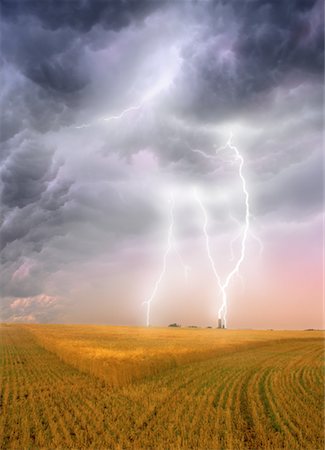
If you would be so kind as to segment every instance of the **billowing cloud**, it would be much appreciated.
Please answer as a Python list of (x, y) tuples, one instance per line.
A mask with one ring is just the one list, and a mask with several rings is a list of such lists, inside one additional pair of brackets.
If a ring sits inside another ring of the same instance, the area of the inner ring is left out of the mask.
[[(2, 207), (1, 245), (3, 314), (4, 320), (62, 320), (64, 310), (68, 320), (87, 320), (78, 309), (80, 298), (98, 295), (98, 310), (108, 302), (111, 322), (133, 322), (118, 306), (121, 301), (124, 309), (138, 312), (146, 290), (138, 284), (151, 284), (165, 242), (168, 219), (168, 197), (172, 190), (176, 195), (175, 230), (179, 249), (207, 272), (203, 256), (192, 256), (202, 245), (202, 219), (191, 194), (194, 186), (200, 187), (210, 214), (209, 229), (217, 255), (226, 255), (243, 215), (243, 198), (238, 176), (238, 166), (229, 152), (220, 150), (231, 132), (245, 159), (245, 173), (250, 192), (254, 229), (265, 241), (273, 222), (278, 226), (315, 224), (321, 212), (322, 199), (323, 35), (323, 4), (318, 0), (275, 2), (256, 0), (242, 2), (217, 0), (203, 2), (103, 1), (43, 1), (2, 0), (2, 78), (0, 135), (3, 149), (0, 158), (1, 199)], [(227, 265), (226, 257), (219, 262), (221, 273)], [(46, 300), (60, 298), (60, 313), (54, 302)], [(214, 160), (205, 158), (200, 152), (215, 156)]]

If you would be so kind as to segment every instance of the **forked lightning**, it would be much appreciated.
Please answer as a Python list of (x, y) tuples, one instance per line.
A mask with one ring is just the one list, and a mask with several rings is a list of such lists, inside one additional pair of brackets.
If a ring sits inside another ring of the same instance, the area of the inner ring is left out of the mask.
[[(214, 261), (211, 255), (209, 236), (207, 231), (208, 217), (206, 210), (201, 200), (197, 191), (195, 191), (195, 197), (203, 213), (204, 219), (203, 231), (205, 236), (208, 257), (219, 288), (220, 289), (222, 301), (221, 306), (218, 311), (218, 319), (221, 319), (224, 327), (227, 327), (227, 309), (228, 305), (227, 298), (227, 290), (233, 277), (239, 273), (239, 269), (245, 257), (246, 245), (250, 224), (250, 214), (249, 195), (245, 178), (243, 174), (244, 159), (238, 150), (236, 146), (233, 145), (232, 140), (232, 134), (228, 140), (225, 146), (217, 150), (216, 153), (220, 152), (220, 151), (229, 149), (234, 153), (235, 161), (239, 161), (239, 175), (241, 182), (245, 206), (245, 220), (242, 234), (240, 254), (232, 270), (228, 274), (223, 282), (222, 281), (216, 269)], [(200, 154), (209, 159), (216, 159), (216, 156), (207, 154), (200, 150), (194, 149), (193, 151)]]

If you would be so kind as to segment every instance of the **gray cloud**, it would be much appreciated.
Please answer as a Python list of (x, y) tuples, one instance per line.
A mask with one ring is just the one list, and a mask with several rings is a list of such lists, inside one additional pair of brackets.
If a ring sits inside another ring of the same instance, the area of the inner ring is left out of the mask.
[(257, 210), (263, 212), (279, 214), (279, 210), (288, 221), (292, 220), (295, 221), (298, 219), (305, 220), (312, 214), (318, 213), (322, 210), (323, 196), (323, 173), (322, 156), (319, 151), (311, 156), (305, 161), (292, 165), (286, 170), (281, 172), (264, 184), (259, 193), (259, 199), (257, 203)]
[(31, 203), (39, 201), (47, 184), (55, 178), (57, 168), (52, 167), (53, 149), (39, 148), (39, 144), (35, 142), (24, 142), (21, 148), (10, 156), (4, 163), (1, 169), (2, 191), (2, 204), (9, 207), (23, 207)]
[[(28, 317), (38, 308), (42, 311), (36, 320), (52, 319), (52, 303), (41, 299), (79, 295), (74, 291), (86, 266), (95, 273), (104, 265), (124, 264), (127, 251), (144, 252), (155, 237), (164, 235), (167, 215), (167, 192), (177, 185), (186, 197), (194, 185), (201, 186), (208, 199), (212, 230), (225, 237), (230, 228), (229, 210), (236, 217), (242, 217), (242, 197), (238, 177), (238, 165), (229, 152), (221, 152), (214, 162), (191, 150), (199, 149), (212, 156), (227, 139), (231, 129), (234, 133), (234, 140), (245, 156), (245, 170), (252, 199), (253, 213), (262, 225), (272, 216), (281, 221), (304, 222), (321, 211), (322, 174), (321, 165), (323, 91), (323, 27), (322, 2), (296, 0), (272, 2), (266, 0), (193, 2), (117, 1), (2, 1), (3, 32), (1, 62), (3, 70), (1, 140), (3, 144), (0, 162), (2, 221), (0, 238), (2, 267), (1, 293), (5, 300), (4, 317)], [(176, 217), (191, 215), (179, 229), (184, 231), (184, 242), (196, 236), (199, 221), (193, 205), (180, 204)], [(210, 201), (214, 194), (228, 199), (222, 203)], [(18, 302), (16, 312), (10, 307), (15, 298), (30, 300)], [(115, 284), (108, 275), (108, 290)], [(67, 283), (58, 283), (66, 272)], [(110, 122), (103, 119), (115, 116)]]
[(248, 106), (263, 103), (268, 92), (289, 78), (299, 81), (303, 80), (306, 72), (322, 78), (324, 61), (323, 57), (324, 39), (322, 17), (322, 5), (320, 1), (302, 2), (293, 0), (285, 3), (256, 0), (248, 2), (211, 2), (209, 7), (201, 3), (201, 13), (204, 18), (203, 24), (198, 28), (196, 39), (190, 42), (183, 51), (183, 70), (178, 80), (178, 88), (175, 107), (179, 107), (182, 114), (194, 116), (198, 120), (219, 120), (231, 115), (244, 115)]
[(101, 0), (90, 1), (92, 0), (70, 2), (50, 0), (46, 2), (34, 1), (16, 0), (12, 1), (2, 0), (1, 3), (3, 16), (11, 21), (16, 21), (18, 16), (37, 17), (45, 27), (54, 30), (66, 27), (78, 30), (80, 32), (88, 32), (94, 25), (100, 25), (106, 29), (118, 30), (128, 25), (132, 22), (136, 20), (142, 19), (153, 10), (158, 7), (157, 3), (150, 0), (141, 0), (137, 1), (131, 0), (116, 0), (112, 2), (108, 2)]

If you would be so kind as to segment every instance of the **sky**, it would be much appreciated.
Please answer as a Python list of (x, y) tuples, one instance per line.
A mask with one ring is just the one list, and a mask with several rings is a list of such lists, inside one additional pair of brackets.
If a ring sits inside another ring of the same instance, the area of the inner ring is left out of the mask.
[[(322, 238), (323, 154), (323, 3), (315, 0), (228, 0), (174, 1), (88, 0), (1, 0), (1, 217), (1, 320), (9, 322), (146, 325), (147, 303), (160, 281), (150, 306), (150, 325), (163, 326), (174, 321), (184, 325), (216, 326), (222, 298), (208, 254), (204, 228), (208, 234), (210, 253), (222, 283), (239, 261), (245, 228), (245, 197), (239, 171), (241, 163), (228, 143), (229, 137), (243, 159), (242, 171), (249, 196), (249, 226), (242, 263), (227, 288), (227, 326), (231, 328), (303, 329), (324, 327)], [(207, 224), (198, 197), (206, 212)]]

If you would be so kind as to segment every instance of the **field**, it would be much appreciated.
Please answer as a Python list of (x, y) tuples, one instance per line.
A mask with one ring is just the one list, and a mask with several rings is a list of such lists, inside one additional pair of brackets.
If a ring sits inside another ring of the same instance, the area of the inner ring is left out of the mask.
[(217, 330), (213, 329), (182, 329), (41, 325), (3, 325), (1, 327), (1, 402), (0, 447), (20, 449), (38, 448), (151, 449), (324, 449), (324, 333), (317, 331), (298, 332)]

